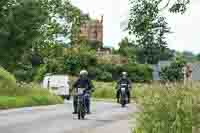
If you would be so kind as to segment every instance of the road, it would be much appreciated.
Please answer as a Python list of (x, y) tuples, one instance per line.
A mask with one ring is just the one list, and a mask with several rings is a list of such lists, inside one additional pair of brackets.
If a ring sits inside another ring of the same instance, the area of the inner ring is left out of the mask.
[(131, 133), (131, 127), (135, 123), (130, 121), (130, 114), (135, 114), (136, 108), (133, 104), (125, 108), (121, 108), (120, 105), (113, 103), (100, 102), (96, 102), (92, 104), (92, 114), (86, 116), (86, 120), (78, 120), (76, 115), (72, 115), (72, 106), (71, 102), (66, 102), (65, 104), (61, 105), (48, 106), (40, 107), (27, 108), (15, 109), (4, 111), (0, 111), (0, 129), (1, 133), (108, 133), (112, 132), (117, 133)]

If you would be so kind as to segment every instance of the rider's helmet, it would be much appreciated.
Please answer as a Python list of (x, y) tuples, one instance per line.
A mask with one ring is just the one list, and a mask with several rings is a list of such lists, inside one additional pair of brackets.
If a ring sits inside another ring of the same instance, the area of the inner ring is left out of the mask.
[(128, 74), (127, 72), (122, 72), (122, 77), (123, 79), (127, 78)]
[(80, 77), (87, 77), (88, 75), (88, 74), (87, 70), (81, 70), (80, 73)]

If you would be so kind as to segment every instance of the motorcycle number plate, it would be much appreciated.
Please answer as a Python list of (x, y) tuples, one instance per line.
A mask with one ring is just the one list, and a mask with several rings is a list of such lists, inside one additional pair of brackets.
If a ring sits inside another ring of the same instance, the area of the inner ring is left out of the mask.
[(84, 89), (82, 88), (78, 88), (77, 91), (78, 95), (83, 94)]
[(121, 92), (122, 90), (123, 92), (127, 89), (125, 88), (121, 88)]

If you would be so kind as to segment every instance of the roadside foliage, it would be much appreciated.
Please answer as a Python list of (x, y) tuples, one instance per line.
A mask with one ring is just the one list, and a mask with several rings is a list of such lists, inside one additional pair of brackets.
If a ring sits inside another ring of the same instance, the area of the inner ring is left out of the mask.
[(140, 112), (138, 113), (137, 120), (136, 128), (133, 129), (133, 133), (196, 133), (193, 131), (199, 129), (199, 123), (200, 117), (199, 113), (200, 109), (199, 102), (200, 104), (200, 93), (199, 89), (200, 85), (199, 83), (193, 83), (195, 84), (185, 86), (177, 83), (178, 84), (169, 84), (165, 85), (155, 84), (143, 86), (142, 88), (138, 87), (134, 89), (134, 96), (138, 104), (141, 105)]
[(4, 69), (0, 67), (0, 109), (6, 109), (11, 108), (32, 106), (47, 105), (57, 104), (62, 103), (62, 101), (60, 97), (54, 95), (49, 93), (48, 90), (46, 90), (38, 85), (33, 83), (29, 83), (29, 84), (21, 82), (22, 83), (18, 83), (13, 75), (8, 72)]

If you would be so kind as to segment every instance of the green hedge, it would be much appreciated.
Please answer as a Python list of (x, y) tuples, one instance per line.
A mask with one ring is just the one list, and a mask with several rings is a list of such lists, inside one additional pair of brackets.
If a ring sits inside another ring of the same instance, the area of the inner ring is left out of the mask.
[(70, 75), (77, 76), (79, 75), (80, 70), (85, 69), (89, 71), (89, 75), (92, 79), (100, 81), (108, 82), (113, 81), (119, 79), (121, 72), (125, 71), (129, 73), (129, 78), (135, 82), (144, 82), (152, 80), (152, 71), (150, 67), (150, 66), (143, 64), (123, 64), (125, 65), (102, 63), (98, 63), (95, 52), (90, 50), (88, 52), (81, 50), (78, 52), (74, 50), (71, 51), (67, 51), (65, 55), (62, 57), (51, 59), (47, 62), (47, 64), (39, 66), (37, 69), (33, 70), (35, 74), (32, 74), (33, 78), (31, 78), (35, 81), (41, 81), (44, 76), (45, 73), (54, 73), (61, 74), (66, 73)]
[(97, 60), (94, 52), (92, 51), (85, 52), (85, 51), (83, 52), (78, 52), (80, 53), (73, 52), (69, 52), (66, 56), (65, 54), (64, 61), (64, 71), (68, 73), (73, 75), (77, 75), (80, 71), (82, 69), (86, 69), (90, 67), (91, 66), (96, 66), (97, 62)]
[(117, 65), (109, 64), (98, 64), (98, 65), (94, 67), (95, 66), (88, 68), (91, 77), (96, 80), (110, 82), (115, 80), (115, 81), (119, 79), (122, 72), (124, 71), (128, 72), (129, 76), (130, 79), (135, 82), (144, 82), (152, 80), (152, 70), (148, 65), (136, 64)]

